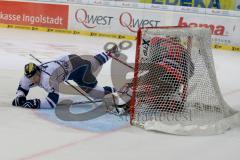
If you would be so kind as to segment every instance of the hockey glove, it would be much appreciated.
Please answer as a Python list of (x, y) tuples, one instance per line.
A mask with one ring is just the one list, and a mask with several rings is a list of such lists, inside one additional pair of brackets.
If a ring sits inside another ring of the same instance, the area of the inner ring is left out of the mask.
[(19, 96), (15, 98), (12, 103), (13, 106), (22, 106), (25, 102), (26, 104), (26, 97), (24, 96)]
[(30, 99), (32, 100), (27, 100), (23, 105), (22, 107), (26, 108), (35, 109), (39, 109), (40, 107), (41, 102), (40, 99)]

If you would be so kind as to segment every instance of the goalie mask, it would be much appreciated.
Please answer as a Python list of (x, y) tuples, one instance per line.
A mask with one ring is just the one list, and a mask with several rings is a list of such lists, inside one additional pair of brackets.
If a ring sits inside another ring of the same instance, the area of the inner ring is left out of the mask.
[(32, 63), (29, 63), (25, 65), (24, 70), (24, 74), (27, 78), (31, 78), (32, 77), (39, 71), (40, 71), (40, 69), (36, 64)]

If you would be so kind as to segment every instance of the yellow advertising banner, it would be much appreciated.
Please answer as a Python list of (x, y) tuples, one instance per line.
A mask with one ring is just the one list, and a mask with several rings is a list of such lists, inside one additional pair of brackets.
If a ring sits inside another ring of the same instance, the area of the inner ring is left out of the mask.
[(229, 10), (235, 10), (236, 8), (236, 0), (138, 0), (142, 3), (149, 3), (156, 4), (171, 5), (186, 6), (193, 7), (210, 8), (220, 9)]

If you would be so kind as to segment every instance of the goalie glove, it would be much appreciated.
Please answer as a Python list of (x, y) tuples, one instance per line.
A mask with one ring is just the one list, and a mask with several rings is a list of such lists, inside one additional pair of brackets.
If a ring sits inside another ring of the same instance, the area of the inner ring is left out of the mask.
[(40, 99), (32, 99), (30, 100), (26, 100), (26, 102), (21, 106), (25, 108), (35, 109), (39, 109), (40, 107), (41, 102)]
[(24, 96), (20, 96), (16, 97), (12, 102), (12, 105), (15, 106), (22, 106), (25, 102), (26, 104), (26, 97)]

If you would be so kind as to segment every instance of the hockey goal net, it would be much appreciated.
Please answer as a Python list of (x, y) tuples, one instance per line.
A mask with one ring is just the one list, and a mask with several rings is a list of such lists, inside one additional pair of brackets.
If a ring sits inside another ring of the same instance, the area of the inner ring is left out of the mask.
[(148, 130), (154, 130), (173, 134), (186, 135), (204, 135), (219, 134), (229, 129), (240, 120), (239, 113), (231, 108), (224, 100), (221, 94), (216, 77), (213, 59), (211, 51), (211, 34), (209, 29), (196, 28), (162, 27), (160, 28), (147, 28), (139, 29), (138, 33), (133, 88), (133, 95), (130, 112), (131, 124), (142, 127)]

